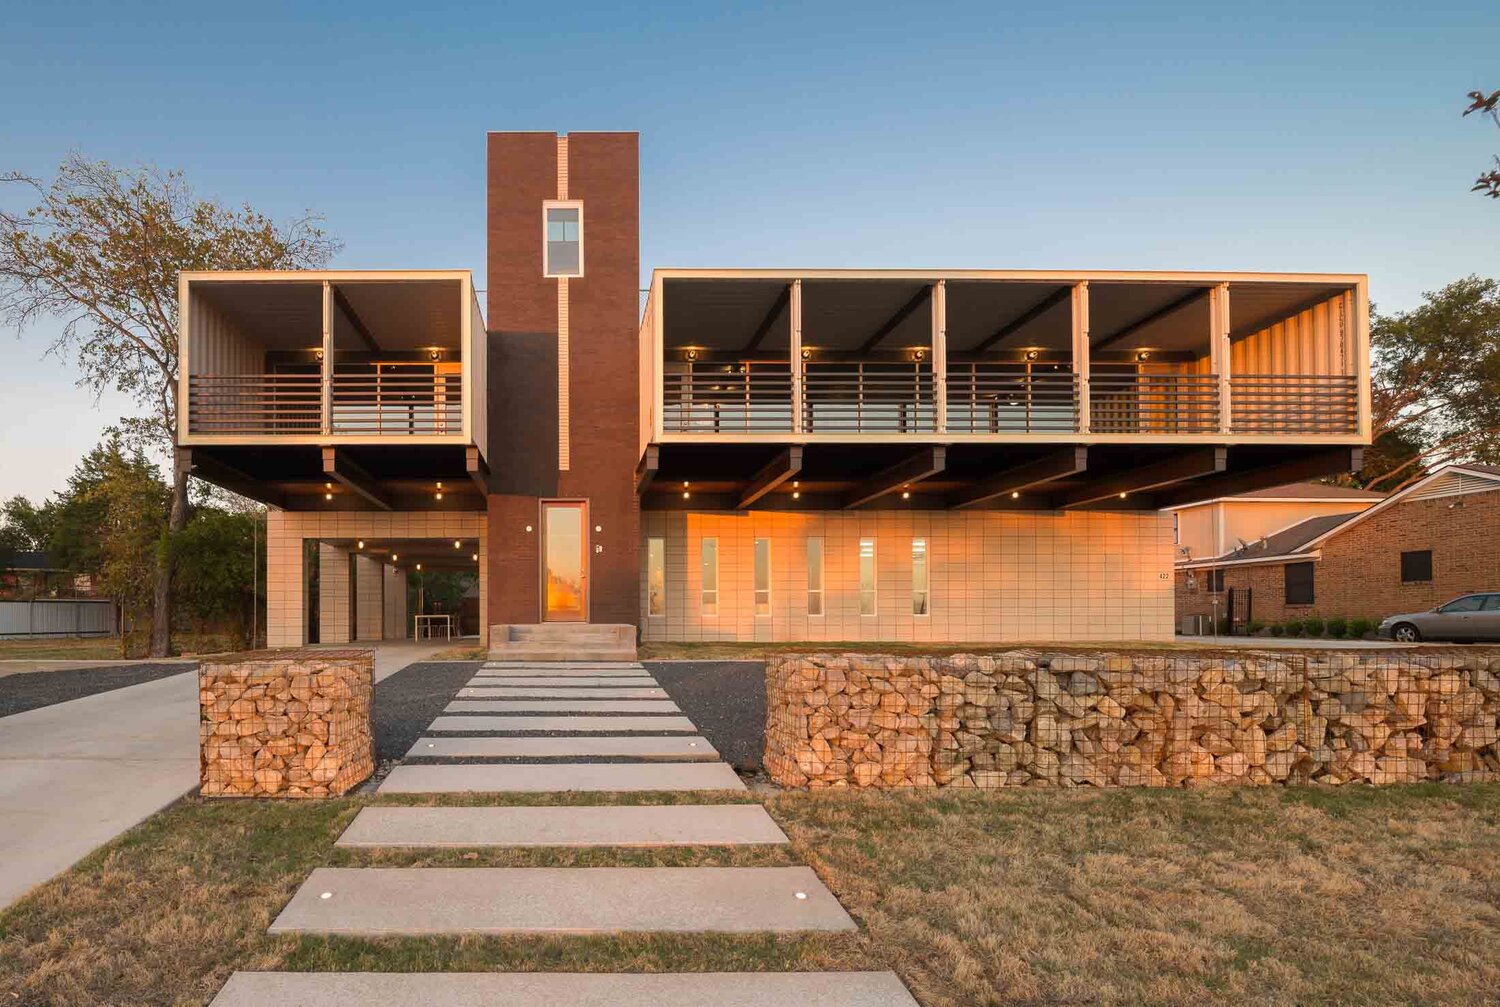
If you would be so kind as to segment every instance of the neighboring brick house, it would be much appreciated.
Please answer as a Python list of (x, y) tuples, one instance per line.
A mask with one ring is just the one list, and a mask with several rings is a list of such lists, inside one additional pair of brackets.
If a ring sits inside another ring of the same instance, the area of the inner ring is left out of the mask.
[(1203, 615), (1225, 617), (1229, 610), (1231, 593), (1237, 595), (1236, 614), (1268, 623), (1314, 616), (1380, 619), (1395, 613), (1427, 610), (1458, 595), (1481, 590), (1500, 590), (1500, 466), (1448, 466), (1363, 511), (1316, 516), (1219, 556), (1179, 562), (1176, 577), (1176, 603), (1179, 622)]

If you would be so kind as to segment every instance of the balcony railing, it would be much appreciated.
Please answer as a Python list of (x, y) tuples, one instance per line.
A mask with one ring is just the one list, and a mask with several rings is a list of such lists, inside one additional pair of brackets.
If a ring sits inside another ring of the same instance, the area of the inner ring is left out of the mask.
[(462, 432), (462, 383), (460, 374), (369, 373), (365, 374), (336, 374), (332, 376), (331, 433), (344, 435), (395, 436), (438, 435)]
[(189, 433), (202, 435), (259, 436), (335, 434), (380, 437), (457, 434), (463, 430), (462, 374), (456, 373), (384, 373), (333, 374), (330, 390), (329, 423), (325, 428), (321, 374), (189, 375)]
[(319, 434), (322, 426), (322, 398), (321, 377), (317, 374), (282, 374), (208, 375), (189, 375), (189, 432), (196, 434), (233, 436)]
[(1219, 382), (1216, 375), (1180, 374), (1093, 374), (1089, 380), (1091, 427), (1092, 433), (1195, 434), (1218, 432), (1220, 422)]
[(949, 431), (973, 433), (1072, 433), (1078, 430), (1078, 401), (1076, 376), (1070, 372), (1032, 371), (1026, 365), (980, 362), (950, 364), (947, 385), (947, 427)]
[(1235, 375), (1230, 378), (1231, 428), (1233, 433), (1348, 434), (1358, 432), (1358, 386), (1356, 377), (1341, 375), (1261, 375)]
[[(924, 361), (807, 361), (803, 362), (802, 434), (936, 433), (936, 391), (931, 364)], [(949, 364), (946, 385), (946, 432), (965, 434), (1071, 434), (1081, 432), (1079, 378), (1070, 370), (1010, 361), (962, 361)], [(789, 434), (794, 432), (793, 379), (788, 361), (698, 362), (663, 378), (663, 431), (671, 433)], [(1214, 374), (1142, 373), (1097, 364), (1088, 383), (1091, 434), (1209, 435), (1222, 433), (1220, 379)], [(1230, 378), (1231, 434), (1346, 435), (1358, 430), (1358, 386), (1356, 377), (1337, 375), (1237, 375)], [(421, 377), (335, 377), (334, 432), (428, 433), (457, 428), (460, 390), (455, 375), (450, 386), (429, 375)], [(283, 430), (308, 420), (288, 411), (279, 421)]]
[(921, 362), (853, 361), (808, 361), (804, 369), (804, 429), (810, 433), (896, 433), (931, 432), (936, 429), (935, 386), (931, 366)]
[(792, 389), (789, 363), (740, 362), (732, 364), (693, 364), (687, 372), (666, 374), (664, 393), (664, 428), (674, 432), (730, 432), (763, 433), (790, 432), (792, 428)]

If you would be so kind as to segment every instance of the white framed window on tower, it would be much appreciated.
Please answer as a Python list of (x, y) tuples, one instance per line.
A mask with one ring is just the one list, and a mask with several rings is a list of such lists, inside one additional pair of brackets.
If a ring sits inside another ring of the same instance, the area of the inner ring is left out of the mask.
[(665, 539), (651, 536), (648, 540), (647, 614), (654, 618), (666, 615), (665, 566)]
[(701, 615), (707, 617), (718, 616), (718, 545), (716, 537), (706, 537), (701, 539), (700, 548), (701, 590)]
[(872, 537), (859, 540), (859, 615), (864, 616), (876, 616), (876, 541)]
[(756, 538), (754, 542), (753, 558), (754, 566), (754, 593), (753, 602), (755, 615), (759, 617), (771, 616), (771, 540), (767, 538)]
[(807, 582), (807, 616), (812, 617), (820, 617), (824, 615), (824, 540), (820, 537), (811, 537), (806, 540)]
[(925, 539), (912, 539), (912, 614), (921, 617), (930, 615), (929, 602), (929, 574), (927, 544)]
[(584, 273), (583, 238), (583, 204), (579, 201), (545, 201), (544, 206), (543, 235), (544, 247), (544, 275), (548, 277), (581, 277)]

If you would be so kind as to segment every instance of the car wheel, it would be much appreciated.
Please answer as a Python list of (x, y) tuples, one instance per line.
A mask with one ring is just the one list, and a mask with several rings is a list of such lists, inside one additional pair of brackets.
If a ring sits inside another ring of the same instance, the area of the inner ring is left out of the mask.
[(1393, 637), (1395, 641), (1405, 643), (1413, 643), (1420, 642), (1422, 638), (1420, 632), (1414, 625), (1407, 623), (1401, 623), (1394, 627), (1393, 632)]

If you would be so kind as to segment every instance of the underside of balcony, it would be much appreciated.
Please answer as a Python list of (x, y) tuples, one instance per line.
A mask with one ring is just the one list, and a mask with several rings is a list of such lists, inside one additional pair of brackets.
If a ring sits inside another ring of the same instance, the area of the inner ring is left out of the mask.
[(775, 444), (702, 442), (649, 445), (637, 469), (637, 487), (643, 510), (702, 510), (959, 509), (1047, 511), (1089, 510), (1153, 510), (1285, 483), (1344, 473), (1361, 467), (1362, 448), (1341, 446), (1248, 444), (1162, 445), (1114, 444), (1089, 445), (952, 443), (915, 445), (884, 442)]

